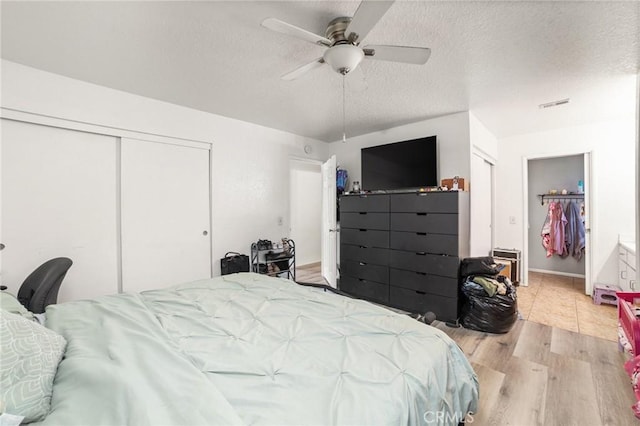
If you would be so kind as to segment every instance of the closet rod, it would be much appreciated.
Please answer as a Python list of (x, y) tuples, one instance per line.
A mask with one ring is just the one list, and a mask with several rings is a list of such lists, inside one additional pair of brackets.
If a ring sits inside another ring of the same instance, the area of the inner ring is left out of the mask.
[(557, 199), (584, 199), (584, 194), (539, 194), (536, 196), (540, 197), (541, 203), (541, 205), (544, 205), (545, 196), (546, 198)]

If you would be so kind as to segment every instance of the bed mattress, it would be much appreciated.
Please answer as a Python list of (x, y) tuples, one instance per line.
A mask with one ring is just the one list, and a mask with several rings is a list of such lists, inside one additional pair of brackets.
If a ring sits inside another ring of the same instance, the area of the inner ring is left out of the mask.
[(441, 331), (371, 303), (297, 285), (291, 281), (250, 273), (240, 273), (178, 285), (170, 288), (134, 294), (123, 294), (47, 307), (47, 326), (67, 338), (67, 350), (55, 376), (51, 412), (42, 424), (76, 425), (252, 424), (456, 424), (477, 407), (478, 385), (476, 375), (459, 347)]

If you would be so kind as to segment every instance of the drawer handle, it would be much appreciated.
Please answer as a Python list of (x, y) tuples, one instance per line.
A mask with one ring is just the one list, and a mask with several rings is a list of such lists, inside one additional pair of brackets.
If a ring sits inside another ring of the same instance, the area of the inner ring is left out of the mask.
[(365, 215), (368, 213), (366, 212), (359, 212), (359, 215)]
[(361, 249), (365, 249), (368, 247), (366, 246), (360, 245), (359, 248)]
[(368, 264), (364, 262), (359, 262), (359, 265), (361, 266), (365, 266)]
[(416, 271), (415, 273), (422, 276), (426, 276), (428, 274), (423, 272), (418, 272)]
[(414, 254), (421, 256), (426, 256), (426, 252), (417, 252)]
[(360, 232), (367, 232), (367, 229), (359, 229)]
[(426, 292), (421, 291), (417, 290), (415, 290), (416, 293), (422, 295), (426, 295)]
[(367, 281), (364, 279), (358, 278), (359, 283), (360, 282), (364, 282), (363, 283)]
[(427, 216), (427, 213), (425, 212), (419, 212), (417, 213), (416, 214), (416, 215), (421, 216)]
[(416, 232), (416, 235), (422, 236), (426, 236), (428, 234), (425, 232)]

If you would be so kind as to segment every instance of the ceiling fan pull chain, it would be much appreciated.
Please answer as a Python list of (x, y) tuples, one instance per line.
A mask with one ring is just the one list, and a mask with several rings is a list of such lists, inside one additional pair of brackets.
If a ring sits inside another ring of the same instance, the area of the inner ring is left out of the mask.
[(345, 98), (345, 82), (346, 74), (342, 74), (342, 86), (343, 116), (343, 133), (342, 142), (346, 144), (346, 115), (345, 111), (346, 107)]

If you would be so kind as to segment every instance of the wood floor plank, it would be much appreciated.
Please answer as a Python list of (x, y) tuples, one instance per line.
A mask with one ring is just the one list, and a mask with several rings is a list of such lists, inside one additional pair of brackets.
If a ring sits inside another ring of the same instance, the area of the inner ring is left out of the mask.
[(437, 328), (444, 332), (455, 341), (468, 358), (470, 359), (480, 344), (487, 335), (487, 333), (484, 333), (465, 329), (461, 327), (456, 328), (448, 326), (444, 323), (436, 321), (434, 324)]
[(590, 425), (595, 426), (601, 424), (600, 414), (599, 413), (595, 387), (592, 376), (592, 367), (590, 363), (573, 358), (552, 353), (549, 359), (547, 394), (545, 405), (545, 425), (552, 425), (575, 426)]
[(551, 352), (550, 350), (552, 334), (552, 327), (546, 325), (528, 321), (525, 320), (517, 343), (512, 355), (545, 365), (549, 365), (549, 360)]
[(501, 399), (500, 390), (504, 381), (505, 374), (492, 369), (481, 364), (471, 363), (477, 375), (480, 386), (480, 397), (477, 411), (473, 416), (473, 426), (491, 426), (490, 420), (498, 405)]
[(512, 355), (525, 321), (516, 321), (513, 327), (508, 333), (502, 334), (497, 334), (487, 333), (461, 328), (451, 328), (441, 323), (437, 327), (448, 334), (461, 348), (470, 361), (480, 364), (498, 371), (504, 372), (505, 367)]
[[(495, 409), (489, 425), (504, 425), (525, 426), (543, 425), (545, 420), (545, 407), (547, 392), (548, 370), (546, 366), (523, 359), (512, 357), (505, 366), (505, 378), (500, 390), (500, 402)], [(480, 385), (482, 393), (482, 382)]]
[(484, 335), (477, 347), (468, 358), (473, 362), (483, 365), (498, 371), (505, 372), (508, 364), (511, 359), (525, 321), (516, 321), (513, 327), (508, 333), (502, 334), (493, 334), (483, 333)]
[(595, 386), (596, 395), (595, 396), (599, 410), (602, 425), (609, 425), (613, 426), (622, 425), (639, 425), (640, 421), (636, 419), (631, 408), (635, 401), (631, 383), (629, 378), (624, 371), (622, 362), (613, 368), (604, 368), (599, 362), (592, 366), (593, 381)]

